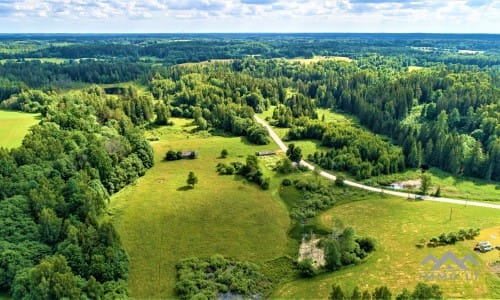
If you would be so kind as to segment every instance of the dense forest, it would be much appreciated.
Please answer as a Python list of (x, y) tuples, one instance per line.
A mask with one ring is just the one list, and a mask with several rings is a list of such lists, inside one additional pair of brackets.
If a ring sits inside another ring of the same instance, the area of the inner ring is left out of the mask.
[(1, 217), (0, 260), (0, 290), (10, 292), (14, 298), (79, 298), (85, 295), (90, 298), (99, 298), (105, 296), (109, 298), (120, 297), (127, 294), (128, 258), (111, 223), (99, 221), (111, 193), (115, 192), (145, 173), (153, 164), (153, 150), (133, 122), (143, 123), (149, 121), (141, 115), (127, 115), (127, 102), (138, 98), (130, 94), (124, 95), (122, 99), (106, 96), (101, 88), (95, 86), (63, 96), (34, 91), (19, 95), (17, 107), (26, 108), (28, 101), (40, 101), (28, 108), (42, 113), (42, 121), (30, 130), (21, 147), (10, 150), (0, 149), (0, 211)]
[[(30, 130), (19, 148), (0, 150), (0, 291), (16, 298), (44, 299), (77, 298), (119, 298), (127, 296), (128, 257), (112, 224), (101, 218), (109, 196), (135, 181), (153, 166), (153, 150), (142, 134), (145, 127), (170, 124), (170, 117), (190, 118), (199, 130), (208, 130), (215, 134), (245, 136), (254, 144), (269, 144), (268, 132), (253, 120), (253, 114), (273, 110), (269, 122), (276, 126), (288, 128), (288, 140), (317, 139), (328, 151), (317, 152), (306, 158), (329, 170), (344, 171), (358, 179), (399, 172), (424, 165), (434, 166), (454, 174), (500, 181), (500, 98), (499, 39), (488, 36), (469, 36), (468, 40), (451, 35), (268, 35), (252, 36), (239, 35), (107, 36), (39, 36), (30, 38), (14, 35), (0, 36), (0, 108), (41, 114), (41, 122)], [(319, 107), (351, 114), (360, 124), (326, 123), (317, 111)], [(328, 59), (303, 63), (283, 59), (297, 57), (310, 58), (317, 56), (349, 56), (353, 61)], [(175, 65), (179, 63), (207, 61), (212, 59), (228, 59), (210, 63)], [(459, 49), (473, 49), (481, 52), (469, 55), (458, 54)], [(270, 186), (268, 180), (260, 178), (258, 184)], [(111, 84), (105, 89), (97, 84)], [(43, 60), (56, 57), (59, 61)]]

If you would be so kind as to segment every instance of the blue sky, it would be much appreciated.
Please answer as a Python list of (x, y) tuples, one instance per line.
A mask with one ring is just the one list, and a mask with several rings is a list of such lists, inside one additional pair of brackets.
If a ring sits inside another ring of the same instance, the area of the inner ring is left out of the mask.
[(117, 32), (129, 33), (148, 32), (440, 32), (463, 33), (500, 33), (500, 0), (298, 0), (151, 0), (141, 1), (95, 0), (88, 1), (78, 0), (0, 0), (0, 33), (27, 32), (68, 32), (72, 33)]

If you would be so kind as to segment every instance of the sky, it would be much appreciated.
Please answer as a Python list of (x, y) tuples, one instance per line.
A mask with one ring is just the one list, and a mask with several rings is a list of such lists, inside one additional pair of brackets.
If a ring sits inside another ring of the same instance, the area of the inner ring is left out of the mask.
[(442, 33), (500, 33), (500, 0), (156, 0), (134, 1), (110, 0), (0, 0), (0, 33), (175, 33), (238, 32), (419, 32)]

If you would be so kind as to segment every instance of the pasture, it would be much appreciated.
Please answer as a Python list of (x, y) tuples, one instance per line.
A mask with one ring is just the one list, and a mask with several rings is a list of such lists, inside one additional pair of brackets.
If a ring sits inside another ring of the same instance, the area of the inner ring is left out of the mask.
[(6, 111), (0, 110), (0, 147), (13, 148), (20, 146), (24, 137), (28, 131), (30, 127), (38, 123), (38, 115), (19, 112), (10, 111)]
[[(271, 191), (263, 191), (257, 186), (237, 177), (216, 175), (216, 166), (218, 162), (244, 161), (247, 155), (255, 152), (278, 148), (274, 144), (263, 146), (249, 145), (244, 138), (213, 136), (205, 132), (191, 133), (190, 120), (174, 119), (176, 125), (153, 130), (147, 133), (160, 139), (152, 144), (155, 151), (155, 166), (134, 185), (128, 187), (112, 198), (108, 213), (113, 220), (131, 260), (131, 266), (128, 283), (131, 296), (138, 298), (173, 298), (176, 279), (175, 264), (181, 259), (193, 256), (203, 257), (220, 254), (242, 260), (248, 260), (261, 264), (287, 253), (290, 241), (286, 234), (290, 224), (286, 207)], [(178, 150), (198, 150), (199, 156), (196, 160), (163, 161), (163, 157), (169, 149)], [(200, 178), (194, 189), (186, 188), (186, 179), (190, 170)], [(222, 149), (227, 149), (230, 155), (225, 159), (218, 158)]]
[[(319, 226), (331, 229), (336, 220), (340, 220), (347, 226), (353, 226), (359, 235), (375, 237), (378, 246), (376, 251), (366, 262), (356, 266), (346, 268), (334, 273), (325, 274), (308, 280), (298, 280), (287, 283), (278, 289), (273, 296), (279, 298), (307, 299), (312, 296), (316, 298), (327, 298), (331, 290), (332, 284), (337, 283), (342, 285), (346, 291), (351, 291), (357, 283), (361, 289), (373, 290), (376, 286), (387, 285), (395, 295), (400, 293), (404, 287), (412, 289), (419, 280), (419, 272), (427, 270), (420, 262), (430, 253), (439, 258), (450, 249), (458, 258), (470, 253), (480, 263), (476, 270), (480, 273), (476, 281), (461, 280), (432, 282), (440, 285), (446, 297), (471, 298), (498, 298), (500, 281), (487, 264), (498, 257), (498, 250), (485, 254), (474, 253), (472, 249), (478, 240), (490, 239), (493, 244), (500, 243), (499, 231), (498, 210), (473, 207), (453, 206), (447, 204), (426, 202), (410, 202), (406, 200), (393, 198), (382, 198), (373, 193), (369, 199), (336, 206), (322, 214), (318, 219)], [(429, 239), (440, 234), (471, 227), (484, 229), (481, 236), (474, 241), (462, 241), (452, 245), (429, 248), (425, 247), (420, 249), (415, 246), (422, 239)], [(453, 209), (451, 221), (449, 220), (451, 207)], [(492, 233), (498, 238), (492, 240)]]

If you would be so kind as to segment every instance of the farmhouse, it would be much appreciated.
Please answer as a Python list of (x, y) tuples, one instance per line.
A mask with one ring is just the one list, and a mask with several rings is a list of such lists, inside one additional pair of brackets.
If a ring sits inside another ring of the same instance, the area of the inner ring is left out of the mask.
[(269, 151), (264, 151), (256, 152), (255, 155), (258, 156), (269, 156), (276, 155), (276, 152), (273, 150)]

